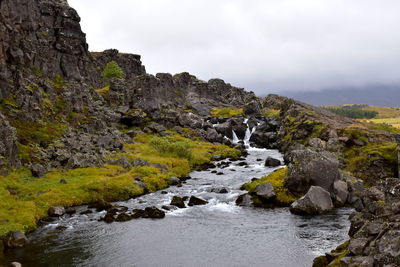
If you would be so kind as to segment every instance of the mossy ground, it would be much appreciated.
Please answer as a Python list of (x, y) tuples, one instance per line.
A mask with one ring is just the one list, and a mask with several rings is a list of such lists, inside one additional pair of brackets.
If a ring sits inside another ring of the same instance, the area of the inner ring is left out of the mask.
[[(159, 163), (165, 165), (166, 171), (158, 168), (149, 166), (143, 166), (126, 169), (117, 165), (108, 165), (70, 170), (52, 170), (42, 178), (33, 178), (29, 170), (23, 169), (14, 170), (9, 176), (0, 176), (0, 237), (13, 230), (27, 231), (35, 228), (37, 220), (47, 215), (47, 211), (50, 206), (71, 206), (94, 202), (101, 199), (110, 201), (125, 200), (143, 194), (143, 189), (137, 186), (134, 179), (139, 177), (147, 186), (150, 192), (167, 187), (167, 179), (172, 176), (181, 176), (188, 175), (191, 169), (196, 166), (210, 162), (213, 155), (219, 154), (228, 157), (238, 157), (241, 152), (223, 145), (216, 145), (206, 142), (196, 141), (177, 135), (165, 137), (157, 137), (147, 134), (137, 136), (134, 144), (125, 144), (122, 152), (109, 155), (114, 159), (125, 157), (129, 160), (140, 158), (152, 163)], [(67, 180), (67, 184), (60, 183), (61, 179)], [(186, 154), (180, 152), (182, 148), (187, 150)]]
[(284, 206), (288, 206), (298, 199), (301, 196), (291, 193), (284, 185), (285, 179), (288, 175), (288, 168), (286, 167), (277, 170), (273, 172), (266, 176), (243, 185), (243, 188), (251, 193), (252, 193), (259, 184), (264, 183), (271, 183), (275, 191), (276, 195), (276, 200), (277, 204)]
[(211, 111), (211, 116), (214, 117), (232, 117), (242, 115), (244, 111), (243, 108), (237, 108), (224, 107), (220, 108), (212, 108)]

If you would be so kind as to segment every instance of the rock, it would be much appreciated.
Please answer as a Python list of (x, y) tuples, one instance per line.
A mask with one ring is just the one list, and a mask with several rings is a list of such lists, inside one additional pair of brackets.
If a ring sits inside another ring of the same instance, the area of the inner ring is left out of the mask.
[(12, 267), (22, 267), (22, 264), (18, 262), (13, 262), (9, 265)]
[(301, 146), (291, 151), (285, 156), (290, 163), (288, 166), (289, 174), (285, 181), (285, 185), (291, 192), (302, 193), (306, 193), (312, 185), (321, 187), (327, 191), (332, 193), (334, 181), (338, 180), (340, 176), (339, 171), (339, 162), (337, 156), (331, 152), (321, 151), (315, 151), (311, 149)]
[(253, 204), (252, 197), (250, 195), (246, 193), (247, 194), (243, 194), (238, 197), (236, 201), (236, 205), (240, 206), (244, 206), (249, 207), (253, 206)]
[(108, 202), (103, 200), (100, 200), (95, 203), (89, 206), (89, 208), (95, 208), (98, 212), (112, 208), (112, 204)]
[(202, 118), (198, 115), (197, 115), (190, 112), (188, 113), (183, 113), (183, 114), (179, 116), (178, 120), (181, 126), (183, 127), (187, 127), (193, 129), (203, 128), (202, 127), (204, 122)]
[(213, 142), (222, 143), (223, 141), (223, 136), (217, 132), (214, 128), (208, 128), (207, 130), (206, 137), (205, 137), (209, 142)]
[(325, 213), (330, 211), (334, 208), (329, 192), (320, 187), (316, 186), (311, 186), (311, 187), (305, 196), (294, 202), (290, 207), (290, 211), (295, 214), (302, 215), (308, 215), (306, 214), (312, 215)]
[(48, 209), (48, 215), (52, 217), (58, 217), (64, 215), (66, 212), (65, 208), (61, 206), (53, 206)]
[(66, 214), (71, 215), (76, 213), (76, 209), (71, 207), (67, 208), (66, 207), (65, 212)]
[(107, 223), (111, 223), (115, 221), (115, 219), (114, 215), (110, 213), (106, 213), (106, 214), (102, 220), (106, 222)]
[(175, 206), (179, 208), (186, 208), (185, 204), (182, 198), (183, 197), (175, 196), (174, 196), (171, 201), (170, 204), (171, 205)]
[(189, 204), (189, 206), (200, 205), (205, 205), (209, 202), (208, 201), (201, 199), (195, 196), (191, 196), (189, 200), (188, 206)]
[(217, 161), (222, 159), (222, 155), (213, 155), (212, 158), (213, 160)]
[(348, 197), (348, 187), (347, 182), (338, 180), (339, 181), (335, 181), (333, 186), (334, 202), (335, 206), (339, 207), (343, 206), (346, 202)]
[(167, 129), (164, 126), (156, 123), (152, 123), (154, 124), (150, 124), (150, 125), (146, 127), (149, 128), (152, 132), (156, 133), (160, 133), (165, 131)]
[(273, 186), (269, 183), (262, 183), (258, 185), (257, 185), (254, 191), (255, 194), (261, 199), (265, 201), (267, 201), (275, 198), (276, 196)]
[(120, 213), (116, 218), (115, 221), (120, 222), (124, 222), (132, 220), (133, 218), (129, 215), (123, 212), (124, 213)]
[(58, 182), (61, 184), (68, 184), (66, 180), (64, 179), (62, 179)]
[(309, 144), (312, 148), (313, 147), (317, 149), (321, 149), (323, 150), (327, 148), (327, 144), (326, 141), (324, 141), (319, 138), (313, 138), (309, 140)]
[(348, 248), (349, 254), (350, 252), (352, 256), (353, 255), (359, 256), (363, 255), (364, 248), (366, 247), (369, 241), (367, 238), (358, 238), (354, 239), (351, 239), (349, 244)]
[(211, 189), (211, 192), (215, 193), (224, 194), (229, 192), (229, 189), (225, 187), (221, 187), (219, 188), (215, 188)]
[(148, 217), (148, 218), (152, 218), (157, 219), (164, 218), (165, 216), (165, 212), (153, 206), (154, 207), (147, 207), (145, 208), (145, 212)]
[(24, 234), (19, 231), (15, 231), (8, 233), (4, 240), (4, 244), (6, 248), (12, 248), (23, 247), (29, 243), (28, 239), (27, 238)]
[(169, 211), (169, 210), (173, 210), (177, 209), (177, 206), (169, 205), (164, 205), (163, 204), (162, 209)]
[(182, 181), (178, 178), (176, 177), (170, 177), (168, 180), (168, 184), (171, 185), (177, 185), (181, 184)]
[(36, 177), (41, 178), (45, 175), (47, 171), (46, 169), (43, 165), (36, 163), (35, 165), (34, 163), (30, 170), (32, 175), (32, 176)]
[(265, 162), (265, 166), (270, 167), (276, 167), (281, 165), (281, 161), (277, 159), (270, 157), (268, 157)]

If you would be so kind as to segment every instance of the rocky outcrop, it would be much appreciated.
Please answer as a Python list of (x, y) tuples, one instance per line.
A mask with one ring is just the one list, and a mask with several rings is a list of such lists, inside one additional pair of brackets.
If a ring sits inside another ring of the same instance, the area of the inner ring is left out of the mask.
[(325, 213), (331, 211), (334, 207), (329, 192), (318, 186), (311, 186), (306, 195), (301, 198), (293, 203), (290, 207), (290, 211), (295, 214), (304, 215), (312, 215)]
[(4, 168), (11, 167), (16, 167), (19, 165), (18, 154), (17, 142), (16, 129), (10, 126), (10, 125), (6, 118), (0, 113), (0, 170)]
[(339, 179), (339, 162), (337, 156), (332, 153), (324, 151), (316, 151), (302, 146), (298, 146), (284, 156), (289, 163), (289, 175), (285, 182), (286, 187), (293, 192), (302, 193), (306, 193), (312, 185), (321, 187), (330, 193), (333, 188), (333, 183)]

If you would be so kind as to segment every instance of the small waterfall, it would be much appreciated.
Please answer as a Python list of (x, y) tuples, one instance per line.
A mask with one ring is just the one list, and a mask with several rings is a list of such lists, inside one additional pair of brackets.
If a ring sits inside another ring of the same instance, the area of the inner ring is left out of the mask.
[(240, 141), (237, 136), (234, 130), (232, 130), (232, 141), (235, 145), (236, 144)]

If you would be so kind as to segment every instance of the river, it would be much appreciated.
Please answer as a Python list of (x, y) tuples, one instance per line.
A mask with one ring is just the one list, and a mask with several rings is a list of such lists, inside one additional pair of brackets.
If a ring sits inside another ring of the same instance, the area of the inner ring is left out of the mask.
[[(210, 202), (206, 205), (168, 211), (165, 218), (160, 220), (142, 219), (107, 224), (98, 220), (105, 212), (82, 215), (78, 213), (72, 216), (64, 216), (56, 221), (41, 227), (29, 236), (31, 244), (24, 248), (11, 250), (5, 255), (9, 260), (21, 262), (25, 266), (184, 266), (275, 266), (292, 267), (311, 266), (314, 258), (334, 248), (348, 238), (347, 234), (349, 226), (348, 216), (352, 209), (338, 209), (333, 213), (311, 217), (293, 216), (287, 208), (268, 209), (241, 207), (235, 205), (236, 196), (245, 193), (239, 189), (242, 184), (249, 181), (254, 177), (261, 177), (277, 169), (264, 166), (264, 160), (269, 156), (282, 159), (282, 155), (276, 150), (250, 148), (245, 161), (249, 165), (239, 166), (241, 161), (231, 161), (228, 167), (194, 172), (190, 174), (192, 178), (180, 187), (174, 186), (167, 189), (124, 202), (116, 203), (133, 209), (154, 205), (158, 207), (168, 204), (173, 196), (187, 196), (194, 195)], [(227, 187), (230, 193), (222, 194), (210, 192), (212, 188)], [(213, 170), (224, 173), (219, 175), (210, 172)], [(67, 227), (63, 230), (56, 230), (61, 226)], [(78, 207), (79, 212), (87, 207)]]

